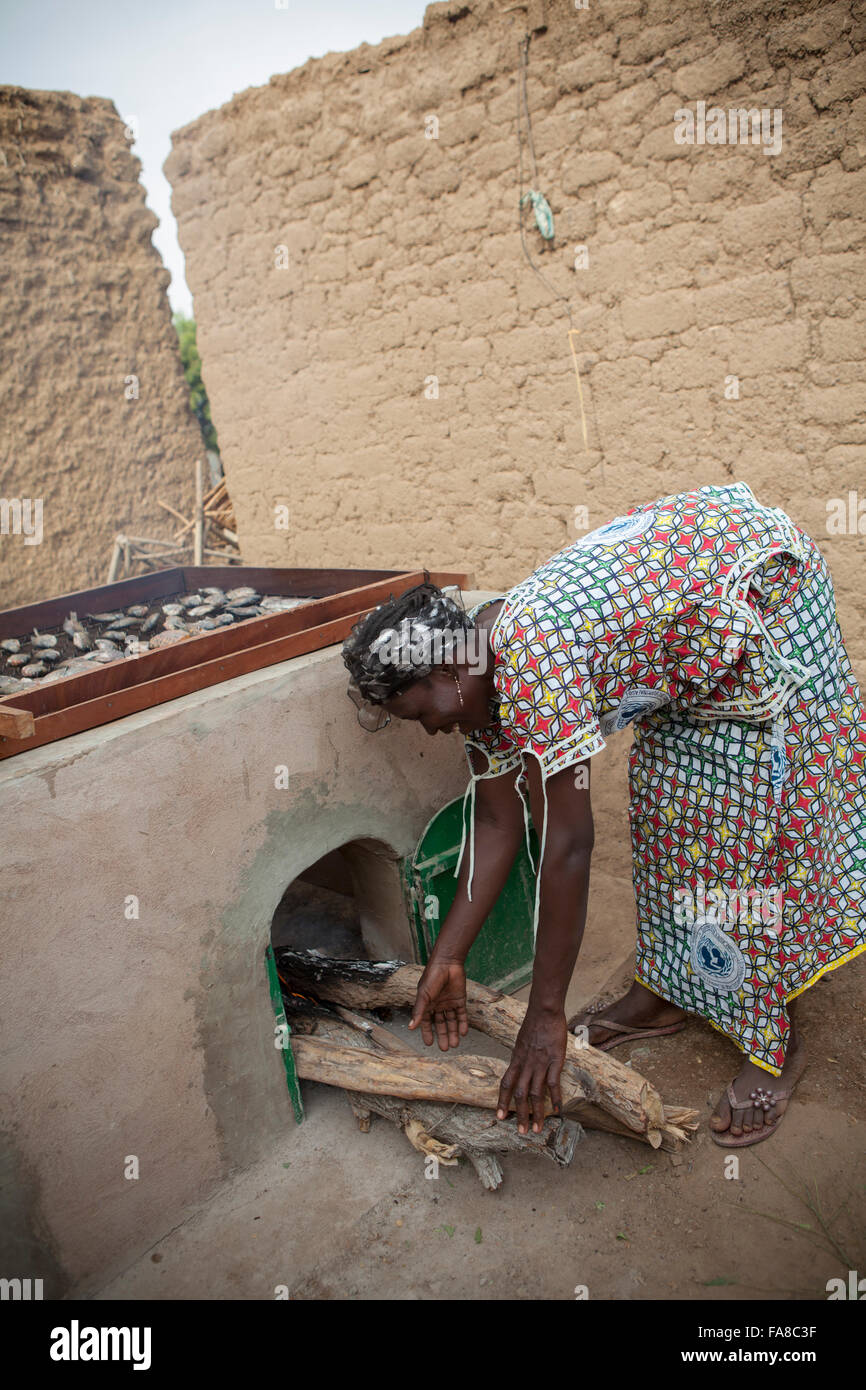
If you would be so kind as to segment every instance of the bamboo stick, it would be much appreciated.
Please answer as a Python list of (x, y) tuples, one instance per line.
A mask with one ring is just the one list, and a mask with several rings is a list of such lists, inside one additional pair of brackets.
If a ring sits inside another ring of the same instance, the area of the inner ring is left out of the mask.
[(169, 545), (167, 538), (151, 537), (141, 537), (129, 536), (125, 538), (135, 546), (148, 545), (159, 546), (164, 547)]
[(158, 498), (156, 503), (186, 525), (187, 524), (187, 520), (182, 514), (169, 504)]
[(195, 529), (194, 533), (193, 564), (199, 567), (202, 563), (204, 536), (204, 515), (203, 504), (204, 482), (204, 464), (201, 459), (197, 459), (196, 465)]
[(120, 559), (122, 542), (122, 537), (118, 535), (115, 538), (111, 557), (106, 580), (107, 585), (116, 581)]

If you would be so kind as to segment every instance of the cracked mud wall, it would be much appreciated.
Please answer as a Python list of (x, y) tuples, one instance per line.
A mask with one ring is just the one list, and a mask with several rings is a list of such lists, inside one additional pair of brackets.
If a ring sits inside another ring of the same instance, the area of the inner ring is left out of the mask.
[(29, 545), (21, 532), (0, 534), (0, 608), (104, 582), (115, 532), (169, 538), (177, 524), (156, 504), (158, 496), (184, 511), (193, 504), (195, 459), (202, 455), (202, 437), (191, 413), (166, 291), (170, 277), (150, 239), (158, 218), (145, 206), (145, 192), (123, 122), (109, 99), (0, 86), (0, 401), (2, 408), (0, 499), (42, 499), (42, 542)]

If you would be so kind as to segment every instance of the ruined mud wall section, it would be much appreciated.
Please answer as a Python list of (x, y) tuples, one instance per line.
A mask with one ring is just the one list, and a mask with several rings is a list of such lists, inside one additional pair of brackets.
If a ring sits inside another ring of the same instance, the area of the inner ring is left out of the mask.
[(176, 527), (156, 503), (158, 495), (183, 510), (193, 501), (194, 461), (203, 448), (200, 433), (190, 409), (166, 292), (169, 277), (150, 238), (158, 219), (145, 205), (145, 191), (119, 115), (110, 100), (0, 86), (0, 399), (3, 417), (0, 450), (0, 499), (43, 500), (42, 542), (26, 545), (24, 534), (0, 534), (0, 606), (5, 607), (104, 581), (115, 531), (167, 537)]
[[(827, 500), (859, 487), (866, 512), (863, 241), (866, 204), (866, 27), (863, 4), (595, 0), (583, 11), (567, 0), (519, 9), (470, 1), (429, 5), (423, 28), (373, 47), (328, 56), (246, 92), (177, 133), (167, 168), (199, 324), (199, 338), (245, 556), (255, 563), (437, 565), (467, 568), (484, 588), (508, 587), (563, 545), (580, 529), (595, 526), (629, 506), (687, 486), (746, 479), (762, 501), (785, 507), (820, 540), (835, 569), (844, 629), (866, 675), (866, 612), (859, 578), (865, 541), (826, 535)], [(539, 187), (557, 221), (553, 250), (530, 228), (526, 245), (556, 291), (568, 298), (576, 327), (589, 447), (585, 447), (565, 309), (523, 259), (518, 224), (518, 41), (531, 28), (527, 82)], [(673, 113), (698, 103), (782, 111), (782, 146), (677, 144)], [(274, 524), (280, 503), (290, 509), (287, 531)], [(424, 138), (434, 116), (439, 138)]]

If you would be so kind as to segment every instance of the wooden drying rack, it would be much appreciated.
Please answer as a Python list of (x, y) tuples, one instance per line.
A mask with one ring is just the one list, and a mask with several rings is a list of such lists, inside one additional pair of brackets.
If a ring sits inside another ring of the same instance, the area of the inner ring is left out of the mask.
[[(385, 600), (425, 580), (424, 571), (240, 567), (235, 565), (174, 568), (0, 612), (0, 639), (59, 626), (72, 610), (84, 614), (147, 602), (154, 603), (173, 594), (195, 591), (201, 584), (226, 588), (247, 584), (266, 594), (309, 599), (303, 605), (194, 636), (170, 646), (100, 667), (88, 672), (0, 698), (0, 760), (101, 725), (207, 687), (343, 641), (357, 621)], [(466, 574), (428, 570), (429, 580), (438, 585), (466, 585)]]

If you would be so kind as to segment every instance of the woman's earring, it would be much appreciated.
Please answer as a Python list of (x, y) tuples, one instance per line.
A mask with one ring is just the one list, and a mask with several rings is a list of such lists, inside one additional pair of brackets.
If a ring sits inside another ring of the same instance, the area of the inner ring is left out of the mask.
[(459, 679), (455, 672), (454, 674), (457, 685), (461, 708), (464, 704)]

